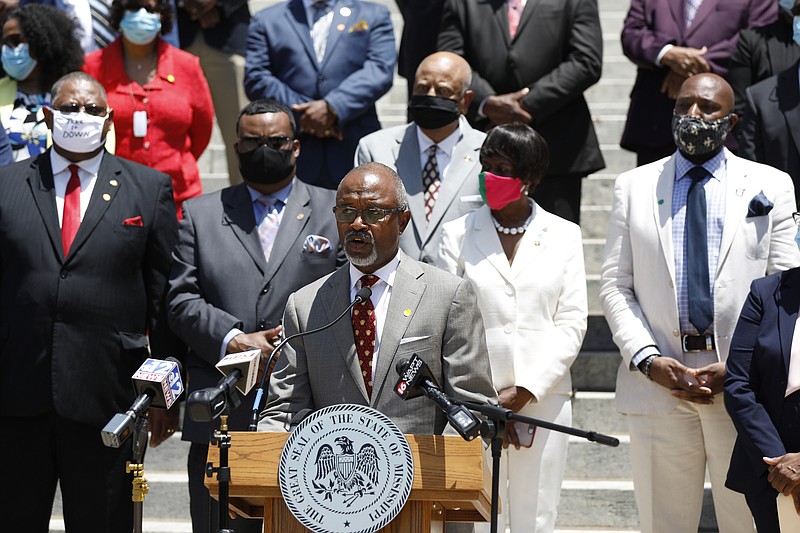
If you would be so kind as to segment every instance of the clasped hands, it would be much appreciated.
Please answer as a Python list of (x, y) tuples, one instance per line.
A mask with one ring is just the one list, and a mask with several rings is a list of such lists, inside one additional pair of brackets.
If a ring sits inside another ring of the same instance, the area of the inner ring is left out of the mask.
[(676, 99), (679, 93), (681, 85), (687, 78), (697, 74), (711, 72), (711, 67), (707, 60), (703, 57), (707, 50), (705, 46), (700, 49), (680, 46), (672, 46), (664, 55), (661, 60), (661, 64), (670, 68), (662, 83), (661, 92), (666, 93), (669, 98)]
[[(518, 412), (533, 399), (533, 394), (523, 387), (513, 386), (502, 390), (498, 394), (498, 401), (501, 407), (508, 409), (514, 412)], [(503, 446), (505, 448), (512, 445), (519, 450), (519, 439), (514, 424), (510, 421), (505, 424), (505, 430)]]
[(531, 113), (525, 108), (522, 102), (525, 96), (529, 93), (529, 89), (526, 87), (516, 92), (489, 96), (485, 101), (482, 112), (494, 125), (505, 124), (515, 122), (521, 122), (527, 124), (533, 120)]
[(800, 516), (800, 453), (788, 453), (782, 456), (771, 458), (763, 456), (763, 460), (768, 466), (769, 473), (768, 480), (773, 488), (777, 491), (787, 496), (792, 496), (794, 502), (795, 510)]
[(337, 123), (338, 119), (337, 115), (324, 99), (292, 105), (293, 110), (300, 113), (300, 129), (305, 133), (320, 138), (335, 138), (340, 141), (343, 140), (343, 132)]
[(662, 356), (654, 358), (650, 367), (650, 378), (655, 382), (671, 390), (673, 396), (680, 399), (701, 404), (714, 404), (714, 394), (722, 392), (724, 379), (726, 374), (725, 363), (717, 362), (701, 368), (689, 368), (674, 358)]

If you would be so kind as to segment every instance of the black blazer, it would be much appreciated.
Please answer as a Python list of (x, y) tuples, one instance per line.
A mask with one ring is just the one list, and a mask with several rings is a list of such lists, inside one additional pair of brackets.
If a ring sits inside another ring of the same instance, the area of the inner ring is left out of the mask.
[[(174, 330), (190, 347), (188, 360), (189, 392), (214, 385), (223, 377), (214, 366), (219, 360), (222, 341), (227, 333), (235, 327), (247, 333), (273, 328), (281, 321), (288, 296), (301, 287), (335, 270), (345, 260), (340, 250), (337, 226), (331, 209), (335, 203), (334, 191), (311, 186), (296, 178), (284, 210), (269, 262), (265, 261), (257, 230), (252, 203), (245, 184), (240, 184), (185, 202), (169, 284), (168, 301), (170, 322)], [(186, 415), (183, 426), (183, 439), (207, 444), (211, 433), (219, 423), (196, 423)], [(228, 425), (235, 430), (246, 430), (256, 392), (251, 392), (231, 415)], [(331, 247), (319, 253), (304, 252), (304, 243), (309, 235), (327, 238)]]
[(177, 227), (170, 176), (106, 153), (103, 157), (90, 202), (67, 257), (63, 256), (49, 150), (38, 157), (0, 169), (0, 412), (4, 416), (32, 416), (54, 411), (65, 418), (100, 428), (117, 412), (124, 412), (135, 399), (130, 377), (148, 355), (146, 333), (150, 331), (153, 356), (164, 357), (177, 348), (164, 323), (158, 319)]
[(747, 89), (747, 107), (743, 121), (739, 152), (742, 157), (770, 165), (790, 174), (795, 185), (796, 198), (800, 193), (800, 85), (798, 81), (798, 69), (800, 62), (796, 63), (777, 75), (766, 79)]
[(473, 68), (472, 90), (476, 93), (467, 117), (474, 126), (485, 130), (487, 120), (477, 117), (478, 106), (487, 96), (512, 92), (528, 87), (530, 91), (523, 102), (534, 117), (530, 125), (543, 135), (550, 147), (550, 166), (547, 175), (587, 175), (605, 166), (583, 92), (599, 80), (602, 66), (602, 36), (596, 0), (527, 0), (514, 40), (509, 37), (506, 0), (446, 0), (438, 43), (438, 49), (452, 51), (464, 57)]

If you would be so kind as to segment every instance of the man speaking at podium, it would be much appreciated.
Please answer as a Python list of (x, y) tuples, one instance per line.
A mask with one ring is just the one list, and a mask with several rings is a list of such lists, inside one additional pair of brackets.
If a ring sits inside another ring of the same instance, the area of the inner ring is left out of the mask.
[(496, 398), (485, 341), (484, 328), (474, 290), (469, 282), (406, 256), (399, 249), (400, 237), (410, 220), (404, 183), (392, 169), (379, 163), (366, 163), (348, 173), (338, 187), (334, 212), (342, 245), (349, 264), (301, 289), (289, 297), (284, 316), (284, 332), (286, 336), (327, 325), (344, 311), (362, 287), (369, 286), (372, 291), (370, 299), (354, 307), (350, 315), (324, 331), (295, 339), (286, 346), (270, 378), (269, 399), (259, 426), (262, 431), (286, 431), (297, 412), (344, 403), (367, 405), (387, 415), (404, 433), (442, 434), (447, 422), (446, 415), (424, 396), (403, 402), (393, 391), (397, 378), (395, 364), (416, 354), (426, 362), (445, 394), (458, 399), (483, 403)]

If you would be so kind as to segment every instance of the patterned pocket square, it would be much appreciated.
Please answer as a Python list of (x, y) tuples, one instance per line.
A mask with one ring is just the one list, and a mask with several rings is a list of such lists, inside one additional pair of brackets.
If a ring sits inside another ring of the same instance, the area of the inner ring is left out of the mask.
[(748, 211), (747, 218), (762, 216), (767, 215), (775, 205), (764, 195), (763, 190), (751, 200), (748, 206)]
[(330, 249), (331, 249), (331, 243), (326, 237), (312, 234), (307, 236), (303, 245), (303, 252), (308, 253), (321, 253)]
[(366, 31), (370, 28), (369, 27), (368, 23), (364, 20), (360, 20), (355, 24), (351, 27), (349, 28), (348, 33), (358, 32), (362, 32)]
[(132, 226), (143, 227), (143, 223), (142, 218), (141, 216), (135, 216), (137, 217), (133, 217), (125, 219), (122, 224), (125, 226)]

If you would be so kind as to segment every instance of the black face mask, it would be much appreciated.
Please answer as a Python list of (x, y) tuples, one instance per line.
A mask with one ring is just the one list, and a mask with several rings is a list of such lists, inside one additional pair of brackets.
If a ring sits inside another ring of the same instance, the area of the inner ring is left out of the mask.
[(293, 149), (285, 150), (276, 150), (263, 145), (252, 151), (238, 154), (240, 171), (245, 181), (258, 184), (273, 184), (278, 183), (288, 178), (296, 165), (292, 157)]
[(408, 113), (410, 118), (419, 126), (424, 129), (435, 129), (443, 127), (457, 120), (460, 114), (458, 108), (460, 101), (436, 96), (420, 95), (415, 95), (410, 98), (408, 106)]

